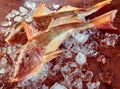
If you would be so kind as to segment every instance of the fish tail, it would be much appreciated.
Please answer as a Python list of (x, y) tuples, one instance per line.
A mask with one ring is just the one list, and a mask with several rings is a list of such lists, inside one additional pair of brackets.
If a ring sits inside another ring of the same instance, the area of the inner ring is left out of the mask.
[(99, 3), (89, 8), (85, 11), (84, 10), (83, 16), (85, 16), (85, 17), (92, 14), (93, 13), (97, 12), (99, 10), (107, 5), (111, 3), (112, 0), (106, 0), (104, 1)]
[(111, 3), (112, 0), (106, 0), (104, 1), (99, 3), (94, 6), (94, 8), (95, 6), (97, 10), (98, 10)]
[(113, 10), (100, 16), (95, 18), (96, 19), (94, 19), (90, 21), (94, 24), (95, 28), (102, 29), (117, 29), (117, 28), (113, 26), (112, 22), (113, 22), (115, 17), (116, 17), (117, 10)]

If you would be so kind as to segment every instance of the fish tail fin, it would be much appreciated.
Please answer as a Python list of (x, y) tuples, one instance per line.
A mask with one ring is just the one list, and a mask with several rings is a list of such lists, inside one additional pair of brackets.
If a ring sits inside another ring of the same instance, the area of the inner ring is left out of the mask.
[(41, 16), (43, 13), (45, 6), (45, 4), (41, 2), (38, 7), (36, 11), (33, 16), (33, 18), (36, 17)]
[(118, 28), (114, 27), (112, 23), (114, 19), (116, 16), (117, 10), (113, 10), (100, 16), (95, 18), (96, 19), (94, 19), (90, 21), (94, 24), (95, 28), (102, 29), (116, 29)]
[(111, 3), (112, 0), (106, 0), (104, 1), (99, 3), (94, 6), (94, 7), (98, 8), (96, 9), (98, 10)]
[(67, 50), (60, 50), (53, 52), (45, 55), (44, 57), (43, 55), (44, 62), (48, 62), (57, 57), (61, 55), (60, 54), (66, 51)]
[(34, 38), (33, 30), (34, 28), (26, 23), (27, 22), (22, 21), (22, 24), (26, 33), (28, 39), (29, 40), (27, 41), (32, 40), (33, 36)]

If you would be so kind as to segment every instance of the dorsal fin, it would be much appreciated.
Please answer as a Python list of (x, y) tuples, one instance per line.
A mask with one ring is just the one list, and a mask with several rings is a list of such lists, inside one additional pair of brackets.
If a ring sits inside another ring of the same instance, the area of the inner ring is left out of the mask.
[(33, 16), (33, 18), (36, 17), (41, 16), (43, 13), (45, 6), (46, 5), (41, 2), (38, 7), (36, 11)]
[(64, 6), (57, 11), (58, 12), (60, 12), (73, 10), (81, 9), (76, 7), (75, 7), (68, 5), (66, 6)]
[(26, 33), (28, 39), (29, 40), (27, 41), (32, 40), (33, 36), (34, 38), (33, 30), (34, 28), (26, 23), (27, 22), (22, 21), (22, 24)]

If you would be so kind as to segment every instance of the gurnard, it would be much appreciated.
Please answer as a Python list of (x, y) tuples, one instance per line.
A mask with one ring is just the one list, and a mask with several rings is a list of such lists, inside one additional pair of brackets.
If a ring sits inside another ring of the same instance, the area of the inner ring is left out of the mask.
[[(106, 0), (104, 1), (99, 3), (95, 5), (90, 8), (86, 9), (73, 7), (71, 6), (65, 6), (61, 8), (56, 12), (51, 13), (49, 9), (46, 6), (45, 8), (45, 4), (41, 3), (40, 4), (35, 13), (33, 16), (33, 21), (30, 23), (29, 24), (33, 26), (33, 25), (38, 27), (37, 28), (36, 30), (41, 31), (43, 31), (49, 28), (59, 25), (63, 24), (68, 23), (78, 22), (78, 24), (80, 20), (76, 18), (76, 14), (77, 16), (78, 14), (84, 18), (85, 17), (92, 14), (93, 13), (97, 11), (103, 7), (111, 3), (111, 0)], [(22, 24), (21, 23), (21, 22), (17, 23), (12, 27), (12, 30), (8, 37), (7, 36), (6, 41), (9, 45), (13, 45), (17, 43), (21, 44), (25, 44), (28, 40)], [(56, 22), (58, 21), (61, 23)]]
[(112, 24), (113, 21), (116, 15), (117, 10), (113, 10), (111, 11), (93, 19), (89, 21), (85, 22), (79, 22), (67, 23), (59, 26), (59, 25), (54, 27), (48, 28), (49, 29), (45, 32), (38, 32), (37, 34), (33, 35), (32, 30), (35, 28), (23, 21), (22, 24), (26, 33), (26, 34), (28, 38), (28, 42), (21, 47), (16, 53), (14, 57), (14, 73), (12, 78), (12, 82), (18, 82), (23, 80), (39, 72), (40, 72), (40, 70), (46, 62), (48, 62), (57, 57), (66, 50), (58, 50), (58, 48), (65, 39), (70, 36), (73, 32), (83, 30), (85, 30), (89, 28), (102, 29), (116, 29)]

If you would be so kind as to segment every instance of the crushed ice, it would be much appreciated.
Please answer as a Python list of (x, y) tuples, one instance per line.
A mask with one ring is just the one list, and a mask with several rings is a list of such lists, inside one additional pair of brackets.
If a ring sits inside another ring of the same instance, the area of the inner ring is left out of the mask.
[[(56, 58), (56, 64), (49, 62), (43, 66), (43, 67), (40, 72), (36, 75), (32, 76), (32, 78), (29, 78), (17, 84), (17, 87), (21, 87), (24, 89), (25, 86), (26, 88), (27, 89), (38, 89), (41, 85), (41, 88), (39, 89), (71, 89), (74, 87), (77, 89), (82, 89), (83, 87), (83, 81), (87, 81), (87, 83), (86, 85), (88, 89), (99, 89), (100, 83), (100, 81), (95, 82), (91, 82), (92, 79), (94, 74), (93, 73), (92, 71), (88, 70), (84, 73), (83, 73), (81, 68), (80, 66), (85, 64), (87, 61), (87, 55), (96, 56), (97, 56), (97, 50), (98, 44), (94, 39), (90, 39), (92, 38), (91, 35), (95, 33), (95, 31), (91, 29), (90, 29), (86, 31), (77, 32), (73, 33), (72, 36), (67, 39), (63, 42), (64, 48), (62, 49), (67, 49), (67, 50), (63, 55), (58, 58)], [(27, 23), (32, 21), (32, 15), (36, 7), (36, 3), (33, 2), (28, 0), (27, 2), (26, 0), (24, 6), (20, 6), (19, 10), (16, 10), (14, 9), (5, 17), (7, 21), (2, 22), (1, 25), (2, 26), (7, 27), (8, 31), (3, 30), (4, 34), (6, 32), (10, 32), (10, 28), (8, 29), (8, 26), (11, 26), (13, 22), (11, 21), (20, 22), (24, 17)], [(110, 46), (114, 46), (117, 39), (118, 39), (118, 36), (119, 35), (106, 33), (104, 38), (101, 40), (101, 44), (109, 45)], [(57, 75), (56, 75), (58, 71), (60, 71), (63, 77), (63, 81), (59, 82), (56, 82), (52, 85), (50, 87), (43, 83), (45, 82), (50, 73), (53, 76), (59, 76)], [(5, 53), (10, 54), (10, 58), (13, 58), (14, 53), (17, 49), (21, 47), (21, 45), (14, 45), (16, 46), (11, 46), (0, 48), (1, 52)], [(9, 71), (10, 71), (11, 67), (5, 65), (7, 65), (7, 59), (4, 57), (2, 57), (0, 61), (0, 74), (3, 74)], [(56, 9), (56, 10), (61, 6), (57, 4), (53, 4), (54, 9)], [(85, 22), (85, 18), (82, 16), (78, 15), (78, 18), (84, 20)], [(69, 61), (64, 61), (67, 59), (69, 59)], [(7, 67), (9, 68), (8, 71), (7, 69), (6, 71)], [(73, 56), (75, 57), (73, 60)], [(77, 78), (74, 77), (77, 76)], [(63, 62), (64, 64), (61, 63)]]
[(22, 17), (20, 16), (16, 16), (14, 19), (15, 22), (19, 22), (22, 21)]
[(27, 6), (25, 7), (32, 9), (33, 11), (36, 7), (36, 3), (30, 1), (26, 1), (24, 6)]
[(68, 89), (66, 87), (57, 82), (49, 89)]
[(117, 40), (119, 36), (116, 34), (112, 34), (106, 33), (105, 36), (105, 38), (101, 40), (101, 44), (104, 44), (109, 46), (113, 46), (114, 47)]
[(11, 26), (12, 25), (12, 21), (5, 21), (7, 22), (3, 22), (2, 21), (1, 26)]
[(76, 62), (80, 65), (82, 65), (86, 63), (86, 58), (85, 54), (84, 54), (80, 52), (78, 52), (76, 58), (75, 57)]
[(53, 4), (53, 8), (56, 10), (60, 8), (60, 5), (58, 4)]
[(93, 83), (89, 82), (86, 84), (88, 89), (99, 89), (100, 83), (100, 81), (98, 81)]

